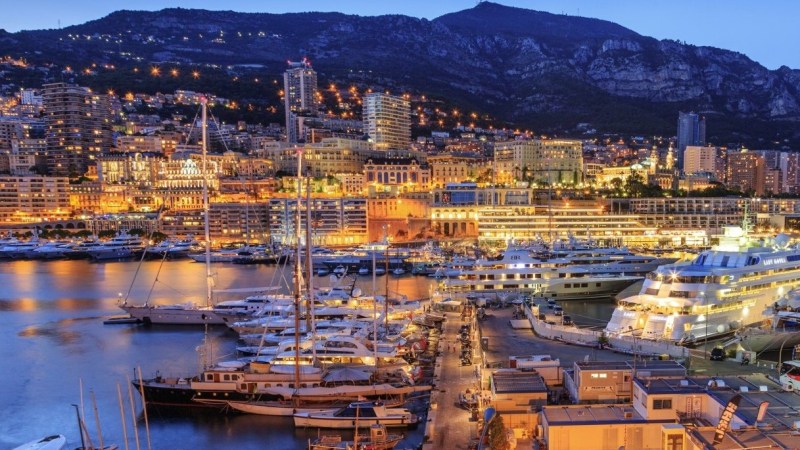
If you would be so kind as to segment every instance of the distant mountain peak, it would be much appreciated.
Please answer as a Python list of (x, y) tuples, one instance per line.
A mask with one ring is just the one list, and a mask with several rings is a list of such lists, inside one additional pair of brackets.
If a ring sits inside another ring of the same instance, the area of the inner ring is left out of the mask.
[[(541, 130), (568, 130), (585, 121), (598, 130), (672, 136), (679, 110), (707, 111), (709, 141), (728, 143), (714, 133), (738, 141), (755, 136), (768, 143), (800, 138), (800, 71), (783, 67), (773, 72), (735, 52), (646, 37), (617, 24), (603, 20), (536, 11), (482, 1), (473, 7), (428, 20), (396, 15), (364, 16), (314, 12), (286, 14), (246, 13), (175, 8), (155, 12), (119, 11), (100, 19), (59, 30), (28, 31), (10, 34), (0, 31), (0, 55), (25, 58), (30, 63), (83, 66), (89, 63), (110, 63), (118, 67), (160, 62), (217, 67), (257, 67), (258, 76), (280, 77), (286, 60), (308, 55), (323, 81), (361, 84), (371, 88), (421, 92), (494, 116), (497, 120)], [(260, 95), (241, 91), (229, 83), (214, 87), (222, 97), (249, 96), (255, 102)], [(143, 80), (130, 78), (130, 71), (120, 71), (114, 89), (136, 89)], [(6, 85), (32, 82), (23, 76), (18, 80), (3, 80)], [(96, 79), (78, 76), (76, 82), (91, 85)]]

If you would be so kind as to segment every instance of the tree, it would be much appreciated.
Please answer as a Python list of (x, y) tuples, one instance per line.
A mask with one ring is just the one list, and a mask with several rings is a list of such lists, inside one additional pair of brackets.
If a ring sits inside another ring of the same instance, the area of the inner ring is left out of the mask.
[(98, 233), (98, 237), (102, 239), (107, 238), (112, 238), (117, 235), (117, 231), (115, 230), (103, 230), (99, 232)]
[(488, 430), (489, 446), (492, 450), (510, 450), (510, 445), (502, 418), (499, 414), (496, 414), (494, 418), (490, 421)]
[(139, 228), (135, 228), (128, 231), (128, 234), (141, 237), (145, 235), (146, 233), (144, 229)]
[(151, 236), (151, 240), (156, 243), (162, 242), (163, 241), (167, 239), (168, 237), (167, 235), (161, 232), (156, 231), (154, 232), (153, 232)]

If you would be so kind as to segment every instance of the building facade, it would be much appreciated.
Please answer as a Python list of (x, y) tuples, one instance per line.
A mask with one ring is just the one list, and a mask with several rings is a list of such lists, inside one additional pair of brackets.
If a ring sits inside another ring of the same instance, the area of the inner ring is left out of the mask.
[(86, 88), (64, 83), (50, 83), (43, 86), (43, 102), (48, 154), (48, 169), (52, 175), (83, 175), (96, 155), (111, 148), (113, 144), (111, 123), (113, 116), (111, 102), (108, 95), (96, 95)]
[(381, 93), (369, 93), (363, 97), (363, 109), (364, 131), (378, 150), (399, 149), (408, 149), (411, 143), (411, 126), (410, 103), (403, 98)]
[(717, 169), (717, 149), (714, 147), (703, 147), (691, 145), (686, 147), (684, 154), (684, 173), (688, 175), (699, 173), (708, 173), (715, 174)]
[(21, 176), (2, 176), (0, 180), (0, 223), (19, 223), (38, 222), (44, 220), (62, 220), (70, 217), (72, 212), (69, 201), (69, 188), (68, 177)]
[(289, 67), (284, 73), (284, 103), (286, 119), (286, 131), (287, 141), (291, 143), (298, 142), (299, 130), (297, 116), (301, 114), (316, 115), (317, 107), (317, 75), (311, 66), (311, 62), (304, 58), (301, 62), (289, 62)]
[[(366, 198), (343, 198), (311, 198), (311, 226), (312, 244), (321, 246), (334, 245), (350, 245), (366, 243), (368, 234), (367, 203)], [(269, 202), (269, 230), (273, 241), (288, 245), (297, 243), (295, 227), (298, 203), (297, 198), (272, 198)], [(300, 202), (300, 219), (302, 232), (301, 243), (305, 243), (305, 232), (307, 224), (306, 211), (309, 202), (303, 198)]]
[(705, 146), (706, 142), (706, 127), (705, 118), (693, 112), (683, 113), (685, 112), (679, 112), (677, 128), (677, 167), (682, 170), (684, 169), (684, 152), (687, 146)]

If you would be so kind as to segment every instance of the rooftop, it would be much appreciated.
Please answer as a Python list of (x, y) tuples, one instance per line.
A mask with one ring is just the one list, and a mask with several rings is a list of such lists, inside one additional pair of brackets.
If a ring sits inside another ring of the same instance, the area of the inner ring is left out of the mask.
[(492, 384), (493, 388), (496, 393), (519, 393), (542, 392), (547, 392), (547, 387), (542, 376), (534, 371), (526, 372), (517, 371), (513, 372), (499, 371), (492, 374)]
[(648, 422), (630, 405), (571, 405), (567, 406), (547, 406), (542, 409), (542, 414), (544, 418), (549, 426), (557, 425), (576, 424), (612, 424), (625, 423)]

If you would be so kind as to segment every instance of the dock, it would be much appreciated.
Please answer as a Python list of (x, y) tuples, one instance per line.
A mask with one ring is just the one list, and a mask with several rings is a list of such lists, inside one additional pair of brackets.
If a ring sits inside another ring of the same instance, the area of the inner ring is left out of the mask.
[[(624, 339), (625, 344), (630, 340), (631, 347), (597, 346), (588, 338), (572, 342), (568, 339), (554, 339), (543, 336), (536, 330), (538, 322), (560, 333), (573, 332), (578, 336), (594, 336), (595, 330), (584, 330), (590, 334), (582, 334), (577, 327), (555, 326), (531, 317), (532, 328), (515, 327), (513, 322), (521, 316), (515, 304), (503, 308), (487, 310), (484, 320), (477, 320), (476, 315), (462, 317), (459, 312), (446, 312), (434, 370), (434, 384), (422, 448), (429, 450), (449, 449), (464, 450), (477, 448), (478, 438), (483, 428), (482, 413), (492, 396), (489, 386), (489, 378), (494, 370), (510, 367), (509, 356), (550, 355), (559, 359), (562, 369), (572, 368), (575, 362), (597, 361), (622, 363), (637, 360), (644, 362), (658, 357), (660, 348), (639, 347), (638, 339), (634, 346), (633, 339)], [(691, 350), (680, 346), (681, 360), (690, 375), (706, 376), (741, 376), (756, 373), (772, 376), (776, 369), (775, 364), (767, 365), (758, 364), (744, 365), (734, 361), (712, 361), (704, 358), (702, 350)], [(473, 324), (471, 336), (472, 365), (462, 365), (459, 332), (464, 324)], [(477, 396), (479, 407), (471, 411), (459, 405), (459, 395), (468, 389)], [(536, 426), (517, 437), (517, 448), (532, 448)], [(548, 386), (551, 399), (558, 399), (564, 391), (564, 386)]]

